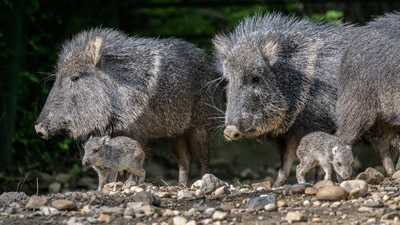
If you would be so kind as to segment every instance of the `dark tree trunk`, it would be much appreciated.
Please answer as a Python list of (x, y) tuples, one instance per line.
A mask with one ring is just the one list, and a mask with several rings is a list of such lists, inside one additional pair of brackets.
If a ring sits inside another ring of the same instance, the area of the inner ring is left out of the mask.
[(6, 50), (10, 51), (10, 56), (6, 61), (4, 74), (0, 76), (0, 157), (0, 165), (8, 165), (11, 161), (11, 157), (14, 151), (12, 144), (12, 140), (14, 132), (17, 106), (17, 88), (18, 78), (24, 59), (24, 36), (23, 32), (24, 18), (24, 0), (14, 0), (9, 8), (7, 13), (9, 21), (6, 24), (5, 36), (6, 38)]

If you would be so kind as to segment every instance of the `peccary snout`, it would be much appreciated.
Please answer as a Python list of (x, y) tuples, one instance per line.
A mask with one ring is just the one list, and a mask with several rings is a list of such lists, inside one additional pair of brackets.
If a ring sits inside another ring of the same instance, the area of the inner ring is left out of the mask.
[(36, 125), (35, 124), (35, 129), (38, 136), (43, 139), (47, 140), (48, 138), (48, 134), (47, 130), (43, 127), (41, 123), (40, 123)]
[(86, 166), (90, 166), (90, 164), (88, 160), (87, 159), (83, 159), (82, 162), (83, 165)]
[(225, 138), (228, 140), (238, 140), (242, 137), (242, 133), (238, 130), (236, 126), (232, 125), (228, 125), (225, 129), (224, 132)]

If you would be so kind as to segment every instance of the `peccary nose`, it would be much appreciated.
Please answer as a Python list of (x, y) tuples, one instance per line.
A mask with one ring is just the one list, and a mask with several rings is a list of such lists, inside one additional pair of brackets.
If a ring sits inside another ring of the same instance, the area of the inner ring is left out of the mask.
[(84, 166), (89, 166), (89, 161), (87, 160), (83, 160), (82, 163)]
[(228, 125), (225, 129), (224, 132), (225, 138), (229, 140), (239, 140), (242, 136), (241, 132), (238, 130), (236, 126), (232, 125)]
[(44, 128), (40, 122), (39, 124), (35, 125), (35, 129), (38, 136), (43, 139), (47, 140), (48, 138), (48, 133)]

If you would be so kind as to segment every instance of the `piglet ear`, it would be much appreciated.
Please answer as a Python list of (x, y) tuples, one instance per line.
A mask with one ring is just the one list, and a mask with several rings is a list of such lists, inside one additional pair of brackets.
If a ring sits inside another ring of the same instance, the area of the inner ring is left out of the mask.
[(106, 135), (108, 136), (104, 136), (102, 139), (103, 144), (106, 145), (108, 144), (111, 138), (109, 137), (111, 136)]
[(93, 65), (93, 66), (97, 66), (100, 60), (102, 51), (102, 48), (104, 40), (102, 37), (97, 36), (93, 39), (89, 40), (87, 45), (86, 48), (86, 52), (89, 57), (90, 58)]
[(333, 155), (336, 155), (338, 150), (338, 146), (334, 146), (336, 147), (332, 148), (332, 151)]

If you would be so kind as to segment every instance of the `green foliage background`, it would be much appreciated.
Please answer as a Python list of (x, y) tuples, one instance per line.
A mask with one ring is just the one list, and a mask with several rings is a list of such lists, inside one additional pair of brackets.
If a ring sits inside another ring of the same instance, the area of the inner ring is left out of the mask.
[[(2, 74), (0, 80), (1, 101), (0, 110), (0, 135), (2, 143), (0, 143), (0, 176), (1, 190), (14, 189), (17, 183), (29, 171), (43, 171), (54, 173), (63, 170), (70, 170), (78, 177), (80, 168), (70, 166), (79, 162), (79, 148), (70, 138), (58, 137), (47, 142), (39, 139), (35, 133), (33, 126), (51, 88), (53, 67), (57, 59), (57, 55), (64, 40), (85, 29), (98, 26), (116, 28), (132, 35), (159, 37), (178, 37), (194, 43), (211, 55), (212, 50), (210, 41), (214, 34), (231, 30), (245, 17), (260, 13), (278, 11), (282, 13), (308, 17), (314, 20), (324, 19), (330, 22), (338, 24), (345, 22), (364, 23), (375, 17), (399, 8), (399, 3), (378, 1), (365, 3), (355, 3), (324, 1), (311, 3), (305, 2), (254, 1), (180, 0), (154, 0), (144, 1), (136, 0), (114, 1), (98, 0), (81, 1), (61, 0), (57, 1), (25, 0), (0, 0), (0, 57)], [(217, 148), (230, 148), (252, 145), (247, 143), (229, 144), (218, 141)]]

